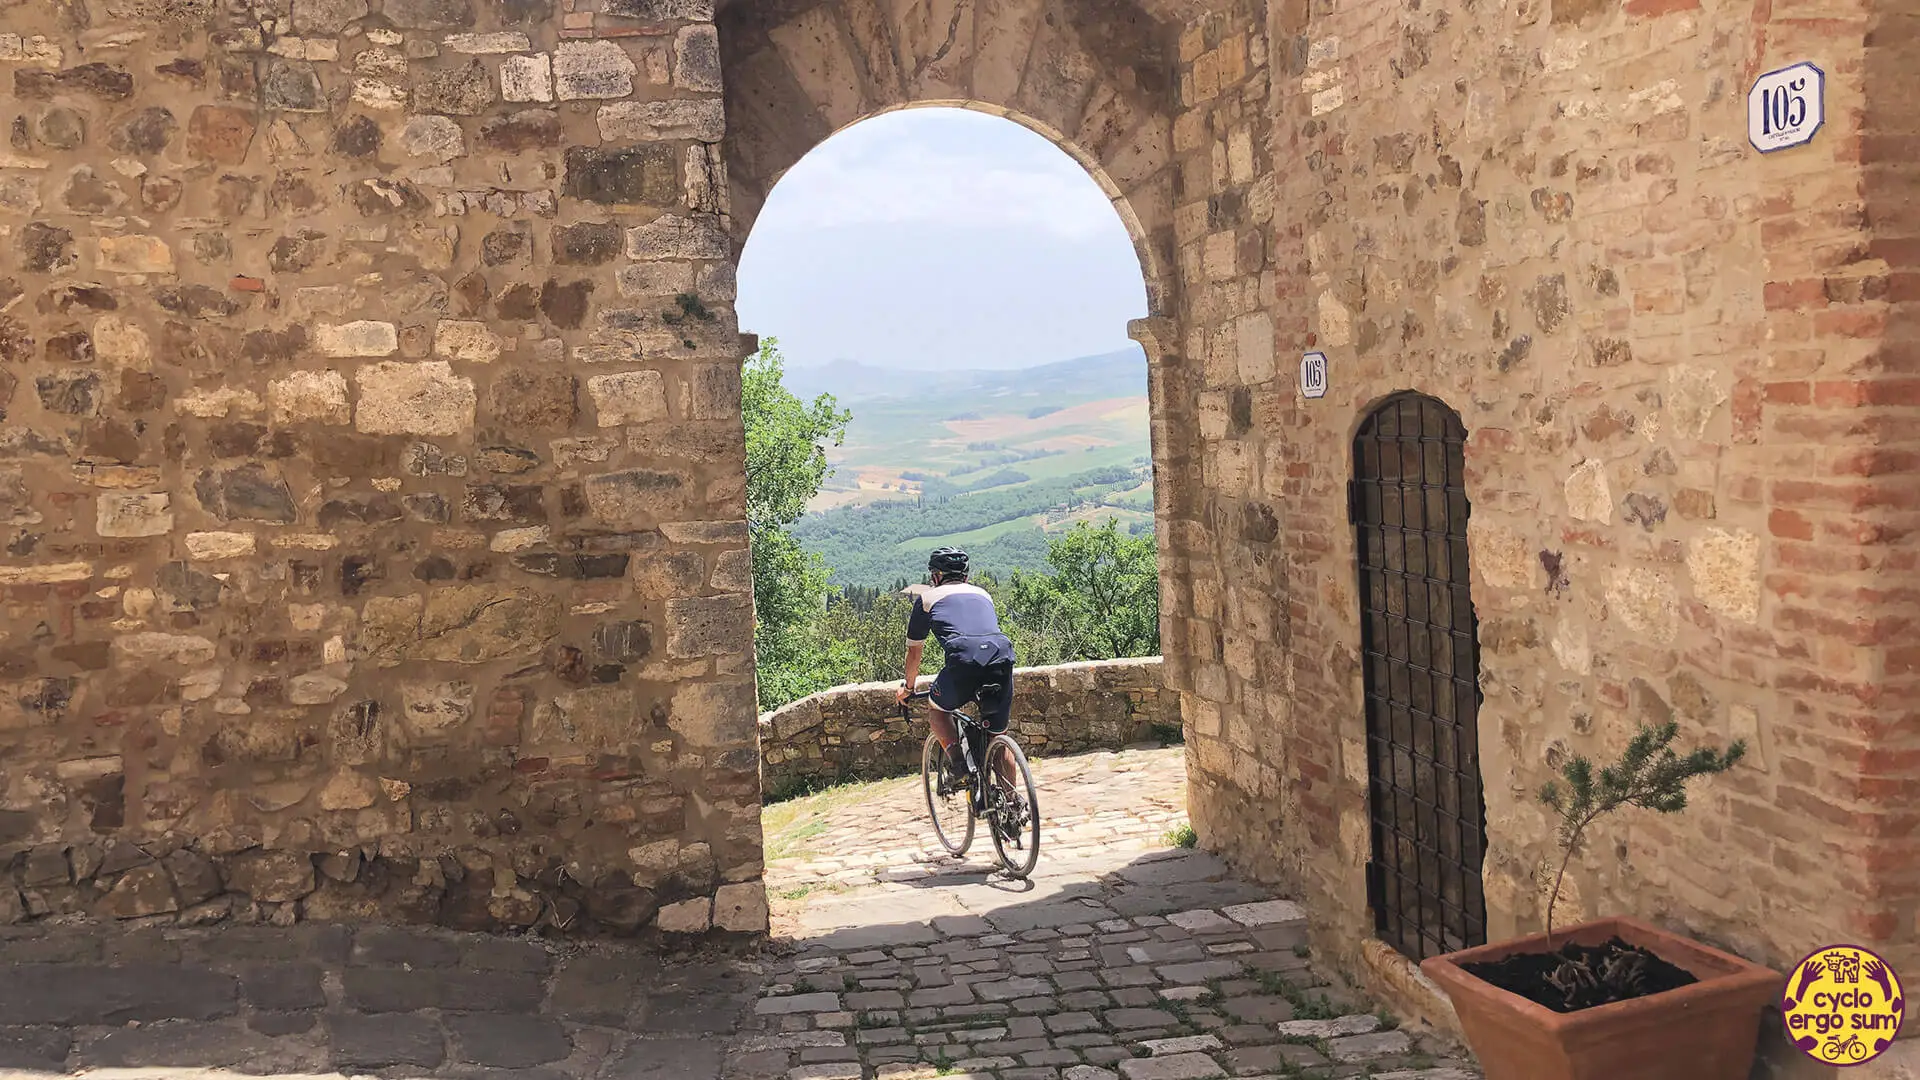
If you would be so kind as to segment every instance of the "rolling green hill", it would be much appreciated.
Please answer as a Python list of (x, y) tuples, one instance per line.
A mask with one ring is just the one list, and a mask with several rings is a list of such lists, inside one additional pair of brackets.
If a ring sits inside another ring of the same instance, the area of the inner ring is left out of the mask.
[(855, 364), (788, 370), (785, 384), (801, 397), (830, 392), (853, 413), (846, 443), (831, 459), (835, 471), (794, 532), (803, 545), (825, 557), (837, 583), (885, 586), (902, 577), (917, 581), (924, 572), (924, 553), (942, 544), (966, 547), (980, 568), (999, 573), (1044, 565), (1047, 533), (1115, 516), (1129, 529), (1152, 529), (1152, 496), (1144, 357), (1136, 349), (1014, 371), (975, 371), (932, 374), (891, 372)]

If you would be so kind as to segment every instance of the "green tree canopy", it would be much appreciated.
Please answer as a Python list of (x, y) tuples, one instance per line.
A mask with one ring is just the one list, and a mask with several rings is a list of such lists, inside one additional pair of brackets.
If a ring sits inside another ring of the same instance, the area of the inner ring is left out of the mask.
[(1017, 647), (1028, 646), (1019, 658), (1022, 665), (1077, 660), (1109, 659), (1157, 654), (1160, 649), (1156, 544), (1153, 534), (1131, 535), (1121, 532), (1114, 518), (1097, 528), (1081, 523), (1049, 541), (1047, 562), (1051, 572), (1039, 574), (1015, 571), (998, 597), (1005, 619), (1020, 629), (1012, 635)]
[(762, 707), (771, 707), (835, 684), (825, 642), (813, 630), (825, 608), (829, 572), (819, 557), (804, 550), (787, 531), (828, 476), (827, 449), (842, 443), (851, 413), (837, 408), (831, 394), (804, 403), (781, 383), (785, 365), (774, 338), (767, 338), (743, 369), (742, 396), (746, 449), (746, 495), (755, 596), (755, 646)]

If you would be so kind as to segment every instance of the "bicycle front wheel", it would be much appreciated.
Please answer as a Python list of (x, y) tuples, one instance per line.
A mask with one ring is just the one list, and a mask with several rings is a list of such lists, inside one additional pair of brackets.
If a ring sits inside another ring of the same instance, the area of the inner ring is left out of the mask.
[(988, 810), (989, 829), (998, 857), (1009, 875), (1017, 879), (1027, 878), (1037, 863), (1040, 838), (1040, 815), (1035, 784), (1024, 753), (1010, 735), (1000, 734), (988, 746), (984, 771), (991, 787)]
[(963, 855), (969, 848), (974, 834), (975, 820), (970, 792), (963, 786), (957, 791), (942, 795), (939, 789), (947, 753), (937, 737), (929, 735), (923, 749), (923, 789), (936, 834), (943, 848), (950, 854), (957, 857)]

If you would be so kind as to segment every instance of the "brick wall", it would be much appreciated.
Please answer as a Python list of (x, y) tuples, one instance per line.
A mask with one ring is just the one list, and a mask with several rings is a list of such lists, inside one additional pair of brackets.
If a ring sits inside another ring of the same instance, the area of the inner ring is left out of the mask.
[[(895, 698), (898, 682), (849, 685), (820, 692), (762, 715), (759, 720), (763, 789), (770, 793), (793, 790), (805, 783), (908, 775), (920, 769), (927, 729), (917, 705), (913, 721), (902, 719)], [(1017, 670), (1010, 730), (1029, 758), (1123, 747), (1153, 738), (1156, 727), (1180, 728), (1179, 696), (1163, 687), (1160, 657), (1089, 662)]]

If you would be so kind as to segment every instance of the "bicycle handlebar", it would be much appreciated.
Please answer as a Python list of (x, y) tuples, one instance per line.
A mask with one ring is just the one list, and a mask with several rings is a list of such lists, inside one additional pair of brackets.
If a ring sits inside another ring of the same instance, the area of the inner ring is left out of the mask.
[(930, 699), (933, 691), (930, 684), (923, 689), (917, 689), (909, 693), (906, 699), (899, 703), (902, 717), (908, 719), (912, 719), (912, 712), (909, 706), (910, 702)]

